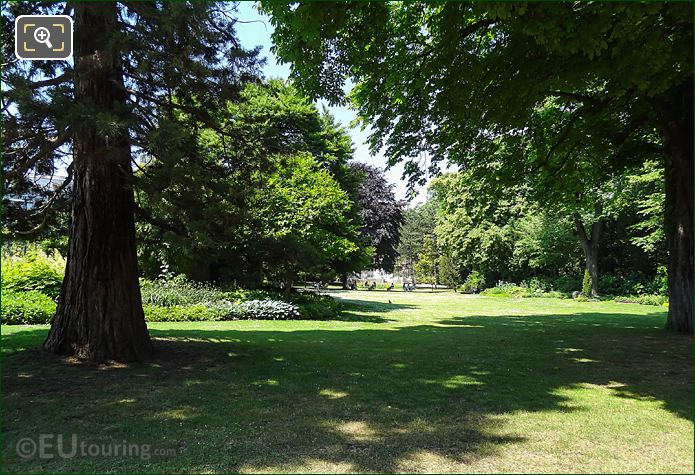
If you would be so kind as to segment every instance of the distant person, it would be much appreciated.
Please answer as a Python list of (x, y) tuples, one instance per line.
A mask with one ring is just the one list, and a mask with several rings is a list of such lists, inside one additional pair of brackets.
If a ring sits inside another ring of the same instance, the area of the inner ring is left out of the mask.
[(377, 286), (377, 284), (375, 280), (369, 287), (369, 290), (375, 290)]
[(392, 282), (388, 288), (385, 290), (390, 291), (394, 290), (395, 286), (393, 282)]
[(404, 281), (402, 284), (402, 290), (405, 291), (406, 291), (407, 283)]

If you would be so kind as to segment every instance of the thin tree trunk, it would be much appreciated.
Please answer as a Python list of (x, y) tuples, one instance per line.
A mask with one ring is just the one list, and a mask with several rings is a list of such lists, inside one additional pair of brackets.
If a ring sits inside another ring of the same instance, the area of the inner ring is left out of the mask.
[(98, 361), (143, 361), (151, 356), (152, 348), (143, 313), (138, 280), (134, 220), (134, 207), (130, 148), (126, 126), (106, 131), (95, 123), (95, 116), (110, 116), (122, 121), (126, 107), (119, 53), (116, 49), (117, 8), (115, 3), (84, 4), (75, 4), (75, 98), (89, 114), (76, 129), (74, 140), (74, 179), (69, 243), (66, 271), (56, 312), (44, 348), (52, 352)]
[(592, 224), (589, 237), (586, 232), (585, 227), (579, 214), (575, 213), (573, 217), (581, 245), (584, 252), (586, 269), (591, 277), (591, 294), (594, 298), (599, 296), (599, 290), (598, 281), (599, 277), (598, 264), (598, 257), (600, 237), (603, 221), (600, 217), (602, 213), (602, 206), (598, 201), (595, 206), (595, 213), (597, 217), (596, 221)]
[(668, 97), (656, 99), (654, 104), (660, 123), (665, 155), (665, 231), (668, 254), (668, 273), (669, 311), (666, 325), (667, 329), (680, 332), (693, 333), (693, 325), (693, 204), (694, 197), (693, 188), (693, 83), (692, 78), (674, 91), (670, 92)]

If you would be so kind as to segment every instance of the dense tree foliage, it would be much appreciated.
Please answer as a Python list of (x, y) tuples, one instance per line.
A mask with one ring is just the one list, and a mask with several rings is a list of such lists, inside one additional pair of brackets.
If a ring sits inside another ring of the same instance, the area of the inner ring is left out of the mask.
[(433, 202), (427, 202), (405, 211), (404, 216), (404, 221), (400, 233), (400, 241), (397, 248), (398, 256), (395, 268), (397, 272), (403, 277), (409, 280), (416, 281), (416, 269), (422, 253), (426, 237), (433, 239), (437, 239), (434, 232), (436, 223), (436, 210)]
[[(384, 149), (391, 162), (406, 160), (405, 168), (415, 179), (422, 178), (422, 155), (426, 154), (434, 168), (441, 159), (461, 164), (495, 190), (495, 184), (534, 172), (570, 186), (577, 171), (605, 183), (628, 167), (638, 166), (656, 153), (665, 161), (665, 227), (669, 256), (669, 329), (692, 332), (693, 266), (693, 157), (692, 4), (671, 2), (638, 4), (610, 3), (352, 3), (301, 3), (290, 5), (264, 1), (264, 9), (272, 15), (277, 55), (292, 63), (292, 73), (310, 93), (342, 102), (345, 77), (356, 81), (350, 96), (362, 119), (372, 125), (372, 148)], [(585, 229), (589, 253), (593, 244), (592, 233)]]
[(139, 228), (141, 235), (141, 254), (148, 274), (156, 276), (162, 266), (184, 272), (194, 279), (221, 281), (256, 287), (267, 281), (283, 282), (287, 290), (300, 272), (318, 276), (336, 268), (360, 269), (369, 258), (369, 250), (359, 237), (358, 179), (346, 163), (353, 153), (349, 138), (326, 113), (322, 113), (293, 87), (278, 80), (262, 84), (249, 84), (241, 91), (239, 99), (228, 102), (215, 114), (217, 129), (208, 128), (189, 115), (181, 114), (177, 120), (187, 125), (188, 155), (185, 160), (165, 156), (152, 158), (142, 165), (138, 174), (143, 220)]
[[(549, 210), (547, 206), (532, 199), (527, 187), (519, 186), (507, 189), (505, 195), (493, 201), (479, 189), (480, 184), (471, 173), (457, 172), (444, 174), (433, 181), (430, 187), (430, 198), (428, 203), (436, 209), (435, 233), (440, 246), (451, 251), (451, 256), (458, 269), (465, 274), (474, 271), (481, 272), (488, 283), (493, 284), (499, 280), (518, 282), (534, 278), (541, 278), (549, 282), (558, 278), (563, 291), (579, 290), (579, 281), (585, 261), (580, 231), (575, 222), (578, 207), (556, 206)], [(663, 206), (664, 194), (653, 187), (655, 172), (647, 166), (636, 174), (623, 176), (616, 182), (626, 184), (624, 188), (617, 185), (600, 197), (602, 234), (596, 250), (596, 266), (608, 275), (598, 274), (596, 279), (590, 275), (590, 285), (594, 294), (599, 289), (608, 293), (630, 293), (626, 286), (621, 289), (613, 280), (618, 279), (635, 284), (651, 285), (658, 276), (660, 267), (664, 262), (664, 239), (652, 235), (654, 229), (662, 229), (660, 221), (641, 230), (650, 221), (644, 219), (644, 203), (636, 196), (648, 196), (650, 205), (657, 209)], [(650, 291), (659, 292), (658, 285), (650, 286)]]
[[(54, 3), (15, 2), (2, 4), (3, 39), (2, 102), (4, 141), (3, 182), (5, 193), (18, 194), (41, 183), (27, 184), (33, 177), (49, 175), (64, 168), (68, 176), (58, 190), (71, 186), (71, 216), (66, 274), (49, 335), (44, 345), (50, 351), (93, 359), (141, 360), (150, 357), (151, 347), (144, 319), (138, 285), (131, 164), (137, 154), (181, 156), (180, 124), (172, 118), (182, 111), (214, 126), (208, 111), (217, 110), (219, 101), (237, 98), (241, 84), (255, 78), (258, 64), (256, 52), (241, 48), (234, 34), (234, 9), (217, 3), (175, 3), (148, 2)], [(74, 61), (18, 61), (13, 59), (13, 21), (20, 14), (71, 14), (74, 21)], [(46, 213), (54, 202), (48, 190), (40, 209)]]
[(375, 269), (382, 269), (389, 272), (393, 271), (397, 256), (397, 249), (400, 239), (400, 229), (403, 222), (403, 213), (404, 203), (396, 199), (393, 189), (394, 185), (388, 183), (381, 169), (359, 162), (351, 162), (350, 167), (351, 172), (362, 179), (358, 191), (358, 202), (362, 224), (362, 235), (370, 246), (374, 247), (374, 256), (371, 267)]

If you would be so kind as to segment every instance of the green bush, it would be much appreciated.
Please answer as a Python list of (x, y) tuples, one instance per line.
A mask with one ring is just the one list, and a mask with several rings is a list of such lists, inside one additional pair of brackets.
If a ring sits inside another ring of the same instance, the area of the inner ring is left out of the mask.
[(1, 297), (1, 320), (2, 324), (42, 324), (50, 322), (56, 310), (56, 303), (48, 296), (37, 291), (16, 292), (7, 290), (3, 290)]
[(285, 296), (285, 300), (297, 306), (303, 319), (316, 320), (323, 320), (337, 317), (342, 307), (337, 300), (327, 295), (322, 295), (311, 292), (304, 292), (300, 293), (293, 293)]
[(650, 292), (654, 294), (665, 296), (668, 295), (668, 274), (666, 265), (662, 265), (658, 266), (656, 274), (650, 285)]
[(668, 297), (661, 295), (638, 295), (636, 296), (624, 296), (614, 297), (614, 302), (627, 303), (635, 303), (645, 305), (662, 306), (668, 303)]
[(235, 318), (238, 311), (237, 307), (229, 302), (216, 302), (218, 303), (206, 305), (201, 304), (163, 306), (148, 304), (143, 306), (146, 321), (151, 322), (168, 322), (191, 321), (208, 321), (231, 320)]
[(550, 286), (550, 290), (557, 291), (565, 293), (571, 293), (581, 288), (581, 279), (577, 276), (571, 276), (563, 275), (561, 276), (553, 277), (545, 279)]
[(582, 295), (586, 297), (587, 297), (591, 296), (592, 284), (591, 276), (588, 270), (585, 270), (582, 285)]
[(171, 305), (167, 306), (151, 304), (144, 305), (145, 319), (150, 322), (161, 321), (213, 321), (243, 319), (272, 319), (277, 320), (298, 319), (323, 320), (336, 317), (341, 309), (340, 304), (330, 297), (308, 293), (298, 294), (290, 294), (287, 298), (290, 302), (269, 298), (273, 293), (266, 292), (263, 299), (242, 300), (250, 295), (258, 295), (258, 291), (234, 291), (233, 294), (238, 298), (235, 302), (223, 300), (185, 305)]
[(646, 276), (642, 274), (634, 273), (622, 276), (606, 274), (599, 277), (599, 289), (602, 294), (613, 295), (667, 295), (668, 291), (667, 284), (667, 273), (666, 266), (659, 266), (654, 277), (650, 279)]
[(298, 307), (290, 303), (274, 300), (253, 300), (242, 302), (239, 306), (239, 311), (237, 315), (238, 318), (266, 320), (282, 320), (299, 319), (301, 315)]
[(279, 292), (271, 292), (263, 290), (253, 289), (255, 290), (239, 289), (233, 290), (225, 293), (225, 297), (229, 300), (238, 303), (253, 300), (261, 300), (270, 298), (280, 300), (287, 296)]
[(229, 299), (229, 294), (209, 284), (199, 283), (187, 280), (184, 275), (180, 275), (168, 280), (158, 280), (152, 281), (144, 279), (140, 279), (140, 286), (143, 305), (152, 305), (164, 307), (192, 305), (199, 304), (205, 304)]
[(465, 292), (468, 291), (476, 291), (482, 289), (485, 284), (485, 281), (483, 276), (480, 272), (476, 271), (471, 271), (468, 275), (461, 287), (461, 290)]
[(16, 292), (37, 291), (55, 299), (59, 294), (65, 270), (65, 259), (56, 251), (47, 254), (34, 245), (24, 252), (16, 252), (17, 245), (9, 252), (3, 252), (2, 261), (2, 289)]
[(496, 287), (488, 288), (480, 293), (485, 296), (504, 297), (529, 298), (568, 298), (568, 294), (556, 291), (544, 291), (539, 288), (532, 289), (525, 285), (519, 285), (512, 283), (499, 283)]
[[(224, 291), (211, 285), (192, 282), (182, 277), (176, 277), (172, 279), (152, 281), (141, 279), (140, 283), (145, 317), (147, 321), (208, 321), (242, 319), (310, 319), (323, 320), (336, 317), (342, 306), (330, 296), (308, 292), (284, 294), (259, 290), (242, 290)], [(36, 283), (37, 279), (22, 281), (14, 274), (8, 273), (13, 280), (8, 281), (20, 291), (4, 288), (2, 298), (2, 322), (8, 324), (33, 323), (48, 323), (55, 312), (55, 302), (48, 296), (33, 290), (23, 291), (28, 282)], [(33, 253), (31, 259), (15, 259), (10, 265), (3, 262), (3, 272), (6, 266), (14, 272), (27, 267), (29, 262), (54, 259), (38, 251), (37, 258)], [(35, 264), (32, 269), (41, 267)]]
[(255, 290), (235, 290), (227, 293), (228, 297), (237, 304), (254, 300), (269, 300), (286, 302), (295, 305), (299, 310), (301, 318), (312, 320), (321, 320), (335, 318), (339, 313), (341, 309), (340, 303), (335, 299), (327, 295), (318, 294), (310, 291), (285, 293)]

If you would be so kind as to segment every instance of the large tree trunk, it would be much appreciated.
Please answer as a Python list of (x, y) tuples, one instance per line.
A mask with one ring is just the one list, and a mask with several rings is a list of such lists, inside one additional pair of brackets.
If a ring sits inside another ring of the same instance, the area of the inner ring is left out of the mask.
[(134, 220), (134, 209), (130, 147), (126, 126), (106, 131), (95, 123), (95, 117), (115, 117), (122, 122), (126, 108), (122, 73), (115, 35), (117, 16), (116, 3), (83, 4), (78, 2), (75, 6), (75, 100), (84, 107), (85, 113), (76, 129), (74, 140), (74, 182), (67, 266), (56, 314), (43, 347), (49, 351), (97, 361), (142, 361), (151, 357), (152, 347), (144, 318), (138, 281)]
[(573, 217), (581, 245), (585, 255), (586, 269), (591, 277), (591, 295), (596, 298), (599, 294), (598, 279), (599, 279), (598, 264), (598, 255), (601, 230), (603, 221), (601, 217), (602, 211), (602, 205), (598, 201), (595, 206), (595, 211), (596, 219), (591, 227), (590, 236), (587, 234), (583, 223), (580, 217), (576, 212)]
[(673, 331), (692, 333), (693, 299), (693, 172), (693, 83), (691, 79), (665, 97), (653, 101), (660, 122), (665, 155), (665, 230), (668, 254), (668, 274), (669, 310), (666, 328)]

